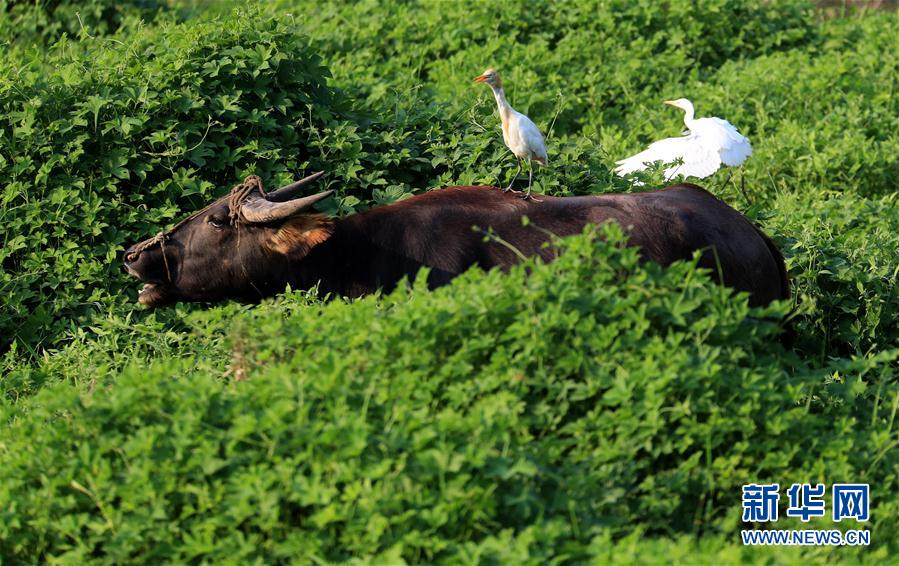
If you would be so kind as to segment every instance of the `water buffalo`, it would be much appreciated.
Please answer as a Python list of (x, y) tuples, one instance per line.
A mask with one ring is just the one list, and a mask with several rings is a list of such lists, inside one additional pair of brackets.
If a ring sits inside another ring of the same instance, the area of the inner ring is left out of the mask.
[[(321, 292), (354, 297), (393, 287), (405, 276), (411, 276), (422, 267), (430, 268), (429, 283), (432, 288), (446, 283), (472, 266), (508, 268), (520, 259), (509, 247), (486, 238), (472, 227), (490, 230), (525, 255), (540, 255), (550, 260), (553, 252), (544, 246), (549, 233), (563, 236), (581, 232), (585, 225), (616, 221), (626, 228), (630, 244), (640, 246), (642, 258), (665, 265), (704, 250), (699, 264), (721, 274), (726, 285), (749, 293), (751, 305), (761, 305), (789, 296), (789, 285), (782, 256), (772, 242), (748, 219), (700, 187), (688, 183), (643, 193), (543, 198), (542, 202), (526, 201), (491, 187), (475, 186), (454, 187), (428, 192), (399, 202), (333, 220), (310, 207), (334, 191), (295, 199), (295, 195), (318, 174), (265, 195), (259, 177), (251, 176), (225, 196), (192, 215), (172, 229), (131, 247), (125, 254), (126, 271), (146, 283), (138, 296), (142, 304), (154, 307), (178, 301), (219, 301), (229, 299), (251, 302), (282, 292), (288, 284), (294, 289), (308, 289), (318, 284)], [(532, 221), (525, 227), (520, 218), (526, 215)]]

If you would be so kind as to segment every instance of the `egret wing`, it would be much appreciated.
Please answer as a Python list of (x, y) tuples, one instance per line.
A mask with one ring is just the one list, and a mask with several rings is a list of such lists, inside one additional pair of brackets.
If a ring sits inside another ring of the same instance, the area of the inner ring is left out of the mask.
[(616, 173), (622, 176), (635, 171), (644, 170), (647, 164), (659, 161), (666, 164), (682, 161), (665, 169), (665, 179), (669, 180), (677, 176), (704, 178), (715, 172), (720, 166), (721, 160), (713, 144), (709, 144), (703, 137), (692, 132), (684, 136), (676, 138), (667, 138), (653, 143), (644, 151), (617, 163)]
[(752, 149), (748, 139), (741, 135), (733, 125), (727, 121), (719, 118), (714, 117), (695, 120), (692, 132), (703, 140), (703, 145), (715, 149), (719, 154), (721, 160), (725, 165), (734, 166), (742, 164), (752, 153)]
[(516, 112), (516, 118), (520, 140), (524, 156), (535, 160), (544, 165), (547, 165), (548, 156), (543, 137), (539, 129), (528, 117), (523, 114)]
[(645, 170), (648, 164), (660, 161), (667, 164), (683, 158), (684, 154), (688, 151), (689, 135), (684, 137), (670, 138), (663, 139), (650, 144), (646, 150), (625, 159), (615, 162), (619, 166), (614, 170), (620, 177), (633, 172)]
[(721, 166), (721, 160), (716, 149), (694, 133), (679, 139), (683, 140), (683, 150), (680, 156), (682, 163), (673, 165), (665, 170), (665, 179), (670, 180), (677, 176), (704, 178), (714, 173)]

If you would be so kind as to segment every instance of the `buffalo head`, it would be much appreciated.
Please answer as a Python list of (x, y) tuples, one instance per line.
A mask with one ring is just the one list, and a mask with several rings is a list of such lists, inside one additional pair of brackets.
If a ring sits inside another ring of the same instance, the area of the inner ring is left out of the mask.
[(250, 176), (228, 194), (188, 217), (170, 230), (130, 247), (124, 255), (125, 270), (145, 283), (139, 295), (139, 303), (154, 307), (178, 301), (217, 301), (227, 299), (253, 301), (283, 290), (288, 264), (303, 258), (312, 248), (330, 237), (333, 223), (325, 216), (311, 211), (312, 205), (333, 194), (330, 190), (310, 196), (294, 198), (302, 188), (322, 175), (317, 173), (266, 195), (258, 176)]

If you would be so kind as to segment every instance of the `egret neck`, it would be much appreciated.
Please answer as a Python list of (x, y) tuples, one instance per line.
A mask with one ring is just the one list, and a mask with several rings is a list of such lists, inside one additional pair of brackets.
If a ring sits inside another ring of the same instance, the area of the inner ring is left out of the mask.
[(681, 108), (685, 111), (684, 121), (685, 125), (690, 130), (694, 121), (694, 108), (693, 104), (689, 101), (685, 100), (682, 104)]
[(505, 96), (503, 88), (500, 86), (495, 86), (491, 84), (488, 84), (492, 90), (496, 100), (503, 125), (505, 127), (507, 121), (512, 110)]

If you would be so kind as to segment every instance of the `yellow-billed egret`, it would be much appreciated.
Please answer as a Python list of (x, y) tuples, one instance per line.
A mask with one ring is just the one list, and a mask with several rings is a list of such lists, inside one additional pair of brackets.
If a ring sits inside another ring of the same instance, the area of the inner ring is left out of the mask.
[(509, 191), (522, 170), (522, 159), (527, 160), (529, 168), (529, 182), (527, 191), (524, 196), (525, 199), (531, 198), (530, 195), (533, 182), (533, 169), (532, 160), (546, 166), (548, 158), (543, 137), (536, 125), (526, 116), (512, 108), (506, 99), (499, 73), (493, 68), (489, 68), (473, 80), (477, 82), (486, 83), (492, 90), (496, 100), (502, 124), (503, 139), (505, 144), (517, 158), (518, 166), (516, 173), (509, 185), (503, 191)]
[(734, 166), (741, 165), (752, 152), (750, 142), (737, 131), (735, 127), (727, 121), (717, 117), (694, 119), (694, 105), (687, 99), (682, 98), (664, 103), (681, 109), (685, 112), (684, 123), (688, 130), (680, 137), (668, 138), (652, 143), (646, 150), (615, 163), (619, 166), (614, 170), (620, 177), (635, 171), (644, 170), (648, 164), (658, 161), (668, 164), (682, 159), (682, 164), (677, 164), (667, 168), (664, 173), (666, 181), (678, 175), (701, 178), (707, 177), (716, 171), (721, 165)]

